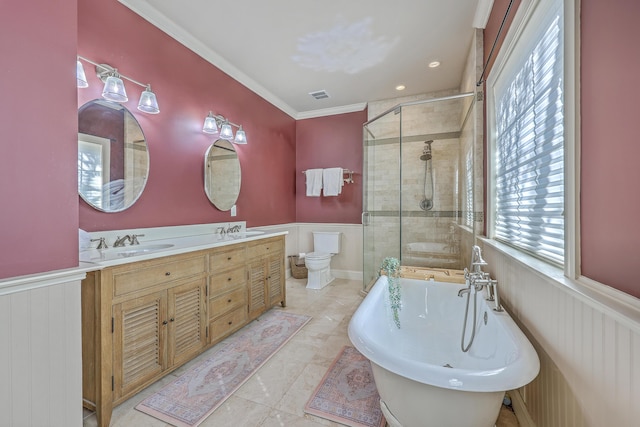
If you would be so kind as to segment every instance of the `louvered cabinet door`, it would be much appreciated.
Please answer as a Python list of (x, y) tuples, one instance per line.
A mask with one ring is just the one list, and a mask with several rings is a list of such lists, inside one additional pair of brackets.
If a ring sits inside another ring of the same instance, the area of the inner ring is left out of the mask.
[(206, 344), (206, 328), (207, 324), (206, 305), (206, 278), (200, 278), (187, 283), (168, 289), (168, 356), (170, 366), (179, 365), (189, 360), (200, 352)]
[(166, 291), (161, 291), (117, 304), (113, 306), (114, 312), (113, 374), (114, 402), (131, 392), (140, 388), (162, 372), (167, 367), (165, 351), (166, 328), (164, 324), (167, 306)]
[(257, 317), (266, 310), (266, 290), (267, 270), (267, 266), (261, 258), (249, 263), (248, 271), (249, 269), (249, 319), (251, 320)]
[(268, 308), (272, 307), (280, 303), (283, 307), (286, 305), (285, 300), (285, 290), (284, 288), (285, 284), (284, 261), (283, 253), (279, 253), (270, 256), (268, 259), (268, 274), (267, 278)]

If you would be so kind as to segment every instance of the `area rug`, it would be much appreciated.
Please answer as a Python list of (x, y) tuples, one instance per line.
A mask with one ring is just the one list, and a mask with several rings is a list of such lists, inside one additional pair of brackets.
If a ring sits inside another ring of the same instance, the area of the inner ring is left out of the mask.
[(331, 366), (305, 406), (304, 412), (352, 427), (383, 427), (386, 422), (379, 405), (379, 396), (374, 380), (369, 360), (353, 347), (345, 346)]
[(180, 427), (193, 427), (200, 423), (216, 409), (309, 321), (312, 317), (289, 313), (273, 308), (217, 345), (221, 348), (201, 362), (191, 368), (177, 379), (137, 405), (136, 409), (170, 424)]

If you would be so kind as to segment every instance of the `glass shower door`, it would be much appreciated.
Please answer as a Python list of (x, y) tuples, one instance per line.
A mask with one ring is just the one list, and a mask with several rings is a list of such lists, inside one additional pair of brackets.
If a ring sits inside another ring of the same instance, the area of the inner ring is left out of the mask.
[(401, 196), (400, 192), (401, 174), (400, 161), (401, 109), (399, 108), (366, 123), (363, 129), (363, 211), (362, 215), (363, 233), (363, 289), (367, 289), (372, 282), (377, 278), (380, 266), (385, 257), (393, 257), (400, 258), (400, 208)]

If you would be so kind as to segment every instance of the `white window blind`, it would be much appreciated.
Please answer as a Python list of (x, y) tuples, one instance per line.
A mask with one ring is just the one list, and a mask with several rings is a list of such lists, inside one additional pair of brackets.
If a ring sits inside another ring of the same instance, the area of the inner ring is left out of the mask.
[(561, 6), (555, 12), (547, 14), (544, 24), (537, 26), (536, 33), (527, 44), (526, 52), (518, 52), (519, 62), (496, 83), (494, 90), (496, 126), (495, 165), (495, 213), (494, 238), (539, 257), (561, 265), (564, 261), (564, 154), (563, 109), (563, 38)]

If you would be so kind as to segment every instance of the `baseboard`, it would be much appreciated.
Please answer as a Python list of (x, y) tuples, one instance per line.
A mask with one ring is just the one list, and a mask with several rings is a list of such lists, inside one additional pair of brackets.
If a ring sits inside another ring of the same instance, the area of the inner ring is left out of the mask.
[(342, 279), (351, 280), (357, 280), (362, 281), (363, 277), (363, 272), (361, 271), (345, 270), (341, 270), (331, 269), (331, 272), (334, 277)]
[(519, 390), (513, 390), (509, 392), (509, 393), (514, 411), (520, 427), (536, 427), (535, 423), (531, 417), (528, 411), (525, 403), (520, 394)]

